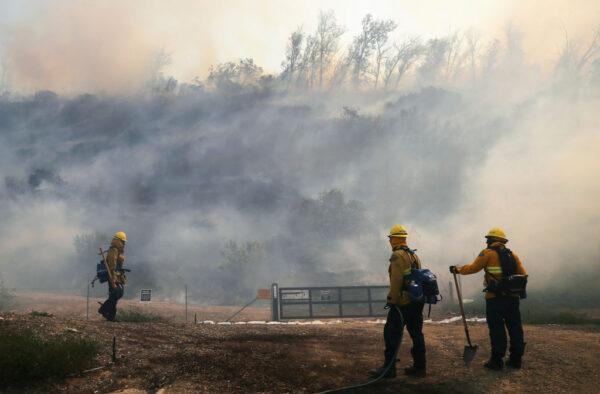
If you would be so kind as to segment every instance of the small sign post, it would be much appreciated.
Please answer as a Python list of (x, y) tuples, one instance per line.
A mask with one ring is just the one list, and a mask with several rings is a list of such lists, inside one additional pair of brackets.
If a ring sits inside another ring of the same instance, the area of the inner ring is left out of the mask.
[(150, 302), (151, 300), (151, 289), (141, 289), (140, 292), (140, 302)]

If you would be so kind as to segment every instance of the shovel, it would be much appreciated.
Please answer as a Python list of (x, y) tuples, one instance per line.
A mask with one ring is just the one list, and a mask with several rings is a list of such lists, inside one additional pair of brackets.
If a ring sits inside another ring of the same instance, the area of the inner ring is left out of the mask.
[(464, 310), (462, 297), (460, 288), (458, 284), (457, 277), (456, 273), (453, 273), (455, 285), (457, 290), (457, 297), (459, 301), (462, 319), (468, 344), (468, 346), (465, 346), (463, 354), (463, 360), (467, 366), (474, 358), (478, 347), (477, 345), (472, 345), (468, 329), (468, 327)]

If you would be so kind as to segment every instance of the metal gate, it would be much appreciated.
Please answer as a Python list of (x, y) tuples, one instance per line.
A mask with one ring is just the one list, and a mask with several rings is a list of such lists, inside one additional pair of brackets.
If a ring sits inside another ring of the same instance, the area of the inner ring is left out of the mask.
[(388, 313), (383, 309), (385, 305), (389, 286), (353, 286), (331, 287), (290, 287), (280, 288), (277, 284), (273, 284), (271, 293), (273, 297), (273, 320), (328, 318), (344, 318), (377, 317), (384, 316)]

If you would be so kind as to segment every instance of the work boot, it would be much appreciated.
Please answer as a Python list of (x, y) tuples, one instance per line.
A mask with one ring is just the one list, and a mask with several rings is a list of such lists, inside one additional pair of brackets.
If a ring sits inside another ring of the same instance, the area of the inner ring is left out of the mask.
[(522, 361), (521, 363), (523, 352), (524, 354), (525, 342), (522, 346), (518, 347), (511, 347), (510, 350), (510, 354), (509, 359), (506, 363), (506, 366), (516, 369), (520, 369), (522, 365)]
[[(375, 369), (374, 369), (369, 372), (369, 376), (372, 378), (377, 378), (386, 370), (387, 364), (379, 368)], [(395, 365), (390, 367), (383, 377), (386, 378), (395, 378), (396, 376), (396, 369)]]
[(418, 377), (425, 377), (426, 375), (426, 369), (424, 368), (417, 368), (413, 366), (408, 367), (404, 368), (404, 373), (409, 376)]
[(520, 369), (522, 365), (521, 357), (511, 356), (513, 355), (511, 355), (506, 363), (506, 366), (515, 369)]
[(484, 367), (491, 370), (499, 371), (503, 370), (504, 363), (502, 358), (492, 356), (489, 361), (484, 364)]

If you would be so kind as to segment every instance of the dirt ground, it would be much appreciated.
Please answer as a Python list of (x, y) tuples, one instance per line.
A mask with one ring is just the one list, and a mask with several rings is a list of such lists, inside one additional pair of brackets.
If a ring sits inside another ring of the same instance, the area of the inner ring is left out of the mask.
[[(21, 308), (15, 312), (1, 314), (1, 323), (29, 327), (42, 335), (51, 335), (63, 332), (99, 339), (103, 349), (96, 362), (102, 369), (54, 383), (39, 383), (28, 387), (27, 391), (54, 392), (124, 393), (149, 392), (173, 393), (212, 392), (316, 392), (366, 381), (366, 372), (382, 362), (382, 336), (383, 324), (364, 321), (347, 321), (335, 324), (311, 324), (283, 325), (255, 324), (111, 323), (97, 319), (87, 320), (77, 311), (59, 313), (51, 308), (52, 318), (27, 314), (27, 302), (21, 302)], [(461, 323), (440, 324), (430, 323), (424, 329), (427, 343), (428, 373), (427, 378), (408, 378), (400, 375), (356, 392), (463, 393), (506, 392), (550, 392), (589, 393), (598, 392), (600, 381), (597, 363), (600, 352), (600, 332), (597, 328), (566, 326), (525, 326), (527, 350), (522, 371), (489, 372), (483, 369), (482, 365), (490, 351), (485, 323), (472, 323), (472, 339), (480, 346), (475, 361), (467, 368), (462, 361), (462, 352), (465, 342)], [(218, 315), (229, 313), (230, 308), (198, 308), (197, 312), (216, 320)], [(407, 365), (410, 359), (409, 344), (405, 341), (401, 349), (399, 365)], [(259, 319), (269, 311), (257, 308), (248, 312), (246, 318)], [(111, 346), (113, 335), (117, 340), (117, 363), (111, 363)], [(44, 304), (33, 302), (29, 306), (41, 311)]]

